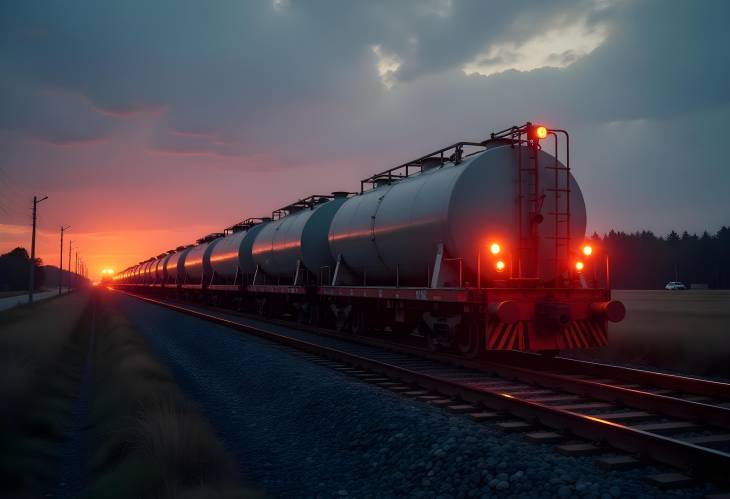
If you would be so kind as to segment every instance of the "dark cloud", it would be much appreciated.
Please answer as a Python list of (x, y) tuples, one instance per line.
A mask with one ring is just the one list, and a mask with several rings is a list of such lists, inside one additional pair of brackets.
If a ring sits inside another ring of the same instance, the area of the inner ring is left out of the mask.
[(3, 75), (0, 79), (0, 129), (23, 133), (38, 141), (61, 145), (83, 144), (104, 139), (112, 129), (112, 122), (94, 110), (89, 101), (80, 93), (48, 87), (44, 88), (19, 78), (14, 78), (9, 70), (0, 66)]
[[(681, 1), (566, 0), (517, 2), (464, 0), (342, 2), (136, 1), (115, 2), (18, 0), (0, 6), (0, 128), (59, 144), (118, 138), (137, 119), (149, 124), (143, 145), (157, 155), (240, 162), (241, 168), (264, 168), (249, 158), (266, 158), (278, 168), (312, 162), (315, 157), (358, 163), (363, 171), (377, 170), (460, 138), (483, 138), (493, 129), (528, 120), (542, 120), (575, 130), (581, 140), (576, 155), (613, 172), (594, 192), (599, 206), (607, 206), (611, 196), (622, 195), (622, 174), (645, 167), (652, 156), (638, 147), (617, 166), (602, 141), (607, 129), (624, 123), (641, 139), (658, 147), (654, 128), (668, 126), (681, 135), (700, 127), (709, 112), (719, 121), (728, 117), (730, 76), (730, 3), (721, 0)], [(578, 25), (586, 34), (605, 33), (605, 40), (587, 56), (574, 47), (546, 52), (545, 66), (528, 71), (509, 70), (493, 75), (465, 74), (461, 69), (473, 60), (489, 68), (517, 63), (528, 43), (546, 34), (568, 32)], [(698, 178), (715, 178), (713, 186), (700, 181), (697, 190), (730, 183), (727, 174), (714, 175), (722, 159), (708, 154), (709, 145), (697, 152)], [(678, 170), (656, 178), (656, 190), (670, 191)], [(647, 194), (647, 202), (659, 207), (664, 198)], [(583, 178), (588, 191), (600, 172)], [(673, 162), (672, 155), (662, 155), (662, 162)], [(387, 76), (388, 89), (378, 71)]]

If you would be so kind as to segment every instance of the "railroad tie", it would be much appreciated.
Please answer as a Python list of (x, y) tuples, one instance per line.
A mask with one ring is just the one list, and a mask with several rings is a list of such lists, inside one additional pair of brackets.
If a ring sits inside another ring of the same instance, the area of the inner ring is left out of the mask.
[(693, 479), (681, 473), (672, 472), (668, 473), (661, 473), (647, 476), (647, 478), (651, 483), (660, 488), (664, 489), (685, 487), (690, 485), (693, 483)]
[(410, 397), (418, 397), (428, 395), (430, 392), (423, 390), (413, 390), (411, 391), (407, 391), (402, 393), (402, 395)]
[(492, 421), (504, 418), (503, 414), (496, 412), (491, 412), (486, 411), (482, 412), (478, 412), (470, 413), (469, 416), (473, 421), (477, 422), (481, 422)]
[(465, 404), (455, 404), (447, 406), (447, 410), (453, 413), (459, 414), (472, 413), (477, 409), (473, 405)]
[(443, 396), (437, 395), (423, 395), (421, 396), (417, 396), (417, 399), (426, 402), (434, 400), (438, 400), (443, 399)]
[(536, 432), (531, 432), (526, 434), (526, 438), (530, 441), (536, 443), (555, 443), (563, 440), (567, 437), (559, 433), (550, 431), (538, 431)]
[(650, 432), (661, 433), (668, 433), (679, 432), (696, 429), (698, 425), (692, 422), (686, 421), (678, 421), (676, 422), (652, 423), (641, 424), (632, 426), (633, 429)]
[(591, 443), (574, 443), (572, 444), (556, 445), (556, 450), (563, 455), (574, 456), (586, 456), (598, 454), (605, 450)]
[(623, 455), (621, 456), (616, 456), (600, 457), (595, 460), (595, 464), (600, 468), (609, 471), (630, 469), (641, 465), (641, 461), (629, 455)]
[(717, 443), (722, 443), (730, 441), (730, 434), (717, 434), (713, 435), (706, 435), (694, 437), (686, 438), (684, 439), (686, 442), (698, 445), (703, 445)]
[(439, 399), (435, 399), (427, 401), (427, 403), (438, 407), (447, 407), (456, 403), (454, 400), (450, 399), (442, 398), (437, 398)]
[(400, 393), (404, 393), (412, 389), (410, 386), (399, 384), (395, 384), (391, 386), (387, 386), (388, 389), (395, 392)]
[(521, 420), (512, 420), (499, 423), (498, 422), (496, 426), (501, 429), (506, 431), (513, 432), (527, 432), (531, 431), (535, 429), (534, 425), (528, 422)]

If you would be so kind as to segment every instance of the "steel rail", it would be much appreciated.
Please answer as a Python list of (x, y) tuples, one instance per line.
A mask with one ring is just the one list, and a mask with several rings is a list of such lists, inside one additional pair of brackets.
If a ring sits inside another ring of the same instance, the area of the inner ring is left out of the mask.
[[(630, 388), (573, 377), (568, 375), (546, 372), (542, 369), (564, 369), (566, 365), (584, 368), (575, 370), (575, 374), (589, 374), (595, 377), (611, 377), (621, 381), (644, 384), (685, 393), (715, 396), (730, 402), (730, 384), (693, 378), (582, 361), (573, 363), (569, 358), (548, 358), (524, 352), (496, 352), (483, 360), (471, 360), (452, 354), (441, 352), (437, 353), (424, 349), (364, 336), (349, 336), (321, 328), (295, 325), (299, 329), (340, 339), (407, 354), (414, 354), (431, 360), (485, 372), (493, 372), (506, 379), (513, 379), (547, 388), (558, 389), (571, 393), (613, 403), (620, 403), (627, 406), (722, 428), (730, 429), (730, 408), (646, 391), (640, 388)], [(252, 316), (253, 320), (278, 324), (287, 327), (292, 327), (291, 322)], [(532, 363), (541, 368), (523, 367), (527, 363)], [(638, 378), (630, 377), (635, 372)]]
[(637, 453), (661, 463), (685, 470), (695, 476), (723, 483), (730, 483), (730, 454), (665, 436), (645, 431), (594, 416), (561, 409), (483, 387), (479, 387), (406, 368), (343, 350), (307, 341), (171, 303), (122, 291), (123, 293), (149, 303), (155, 304), (188, 315), (276, 342), (296, 349), (305, 351), (375, 372), (452, 397), (500, 411), (593, 441), (601, 441), (617, 449), (631, 453)]
[[(413, 354), (438, 362), (446, 363), (483, 372), (493, 372), (502, 377), (592, 398), (611, 403), (620, 403), (630, 407), (727, 429), (730, 429), (730, 408), (654, 393), (638, 388), (630, 388), (563, 375), (523, 366), (530, 362), (541, 368), (559, 369), (571, 359), (559, 358), (548, 358), (524, 352), (490, 352), (489, 359), (471, 360), (452, 354), (441, 352), (436, 353), (429, 350), (365, 336), (352, 336), (317, 327), (296, 325), (296, 329), (407, 354)], [(730, 391), (730, 384), (672, 375), (647, 371), (639, 372), (647, 375), (641, 380), (632, 378), (627, 373), (630, 369), (596, 363), (584, 362), (590, 369), (575, 372), (600, 377), (599, 373), (592, 371), (593, 367), (604, 367), (603, 373), (623, 374), (615, 378), (629, 382), (650, 384), (655, 387), (663, 387), (682, 392), (677, 386), (670, 385), (674, 381), (684, 380), (683, 386), (694, 387), (686, 393), (706, 392), (723, 394)], [(291, 322), (256, 316), (250, 319), (262, 322), (268, 322), (292, 328)], [(653, 384), (646, 380), (661, 380), (662, 384)], [(710, 386), (703, 390), (699, 388), (706, 383)], [(225, 314), (234, 312), (221, 309)], [(245, 318), (249, 314), (240, 314)], [(730, 395), (724, 399), (730, 400)]]
[[(651, 392), (640, 388), (630, 388), (543, 371), (544, 368), (563, 369), (565, 365), (578, 365), (565, 358), (549, 358), (530, 353), (502, 351), (490, 353), (487, 359), (469, 360), (454, 354), (439, 352), (365, 336), (346, 335), (323, 328), (296, 324), (296, 328), (318, 334), (407, 354), (414, 354), (437, 362), (446, 363), (483, 372), (493, 372), (502, 377), (592, 398), (611, 403), (620, 403), (630, 407), (727, 429), (730, 429), (730, 408)], [(724, 397), (725, 392), (730, 394), (730, 384), (648, 371), (642, 371), (596, 363), (582, 362), (590, 370), (578, 370), (575, 374), (589, 374), (595, 377), (612, 374), (618, 380), (681, 391), (684, 385), (692, 388), (685, 393), (711, 393), (730, 402), (730, 395)], [(277, 324), (287, 327), (292, 327), (291, 321), (239, 314), (253, 320)], [(629, 372), (643, 374), (641, 379), (631, 378)], [(535, 364), (537, 368), (523, 367), (527, 363)], [(224, 314), (236, 312), (220, 309)]]
[(589, 373), (598, 377), (612, 378), (618, 381), (633, 382), (690, 394), (706, 396), (730, 401), (730, 384), (721, 382), (669, 373), (664, 373), (629, 367), (601, 363), (592, 361), (563, 357), (549, 358), (525, 352), (503, 351), (505, 352), (495, 352), (489, 356), (497, 362), (513, 362), (528, 363), (538, 369), (547, 369), (562, 370), (579, 374)]

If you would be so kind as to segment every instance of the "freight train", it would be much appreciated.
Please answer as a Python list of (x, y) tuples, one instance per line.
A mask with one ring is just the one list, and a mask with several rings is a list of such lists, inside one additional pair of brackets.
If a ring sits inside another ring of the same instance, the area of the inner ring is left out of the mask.
[(263, 315), (281, 317), (358, 334), (378, 333), (419, 342), (434, 350), (447, 350), (471, 358), (485, 351), (509, 349), (547, 353), (606, 345), (608, 323), (623, 320), (625, 306), (611, 298), (609, 260), (585, 241), (586, 207), (580, 188), (571, 173), (569, 133), (529, 123), (496, 132), (481, 142), (460, 142), (361, 180), (359, 193), (341, 192), (306, 197), (274, 211), (270, 217), (249, 219), (131, 267), (113, 276), (113, 288), (205, 301)]

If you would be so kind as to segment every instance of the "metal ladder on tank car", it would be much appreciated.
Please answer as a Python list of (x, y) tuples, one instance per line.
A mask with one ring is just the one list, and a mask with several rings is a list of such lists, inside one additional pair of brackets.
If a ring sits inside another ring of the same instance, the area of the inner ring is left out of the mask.
[[(541, 213), (545, 195), (540, 194), (539, 152), (540, 148), (538, 141), (530, 137), (528, 126), (526, 130), (517, 129), (513, 133), (513, 143), (521, 146), (516, 149), (517, 165), (518, 241), (517, 278), (534, 278), (538, 276), (538, 262), (539, 248), (538, 225), (544, 220)], [(527, 161), (524, 161), (525, 151), (522, 147), (523, 143), (527, 148)], [(522, 139), (523, 132), (527, 134), (527, 139)], [(526, 208), (528, 217), (523, 214)]]
[[(554, 234), (545, 238), (554, 240), (554, 274), (558, 280), (563, 271), (568, 271), (570, 267), (571, 216), (571, 206), (570, 202), (571, 190), (569, 151), (569, 137), (566, 132), (566, 163), (563, 167), (559, 160), (559, 146), (557, 134), (553, 133), (555, 141), (554, 164), (545, 168), (554, 172), (554, 186), (544, 190), (553, 194), (554, 203), (553, 211), (547, 213), (553, 217)], [(556, 281), (557, 286), (561, 284)]]
[[(554, 201), (553, 211), (546, 213), (553, 218), (553, 233), (544, 237), (553, 241), (553, 258), (555, 275), (560, 276), (570, 268), (570, 229), (571, 215), (570, 196), (571, 192), (569, 134), (563, 129), (546, 129), (528, 122), (524, 125), (508, 128), (496, 133), (492, 133), (489, 140), (508, 139), (516, 150), (517, 158), (518, 249), (516, 267), (518, 278), (538, 278), (539, 236), (538, 226), (544, 221), (542, 210), (545, 199), (551, 194)], [(551, 134), (555, 143), (554, 165), (544, 167), (554, 173), (554, 184), (544, 189), (542, 194), (540, 190), (540, 166), (539, 162), (540, 138), (544, 138)], [(559, 158), (559, 133), (566, 137), (566, 156), (565, 167), (561, 166)], [(543, 128), (544, 136), (536, 137), (537, 128)], [(555, 286), (563, 285), (557, 276)], [(527, 159), (523, 159), (527, 148)], [(525, 218), (525, 208), (528, 214)]]

